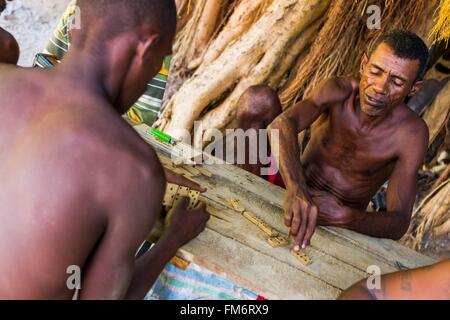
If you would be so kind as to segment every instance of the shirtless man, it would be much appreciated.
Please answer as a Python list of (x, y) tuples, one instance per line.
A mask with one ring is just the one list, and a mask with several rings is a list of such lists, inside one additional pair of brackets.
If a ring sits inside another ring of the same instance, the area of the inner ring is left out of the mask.
[[(351, 78), (333, 78), (318, 86), (309, 98), (302, 101), (281, 115), (269, 126), (270, 130), (279, 130), (279, 144), (272, 143), (271, 147), (287, 189), (285, 204), (285, 223), (294, 237), (294, 251), (309, 245), (317, 223), (324, 226), (338, 226), (376, 237), (399, 239), (407, 231), (416, 194), (417, 175), (428, 147), (428, 129), (424, 121), (406, 106), (405, 99), (415, 94), (421, 86), (428, 59), (428, 50), (422, 40), (414, 34), (403, 31), (392, 31), (383, 35), (378, 43), (374, 44), (362, 58), (360, 70), (361, 81)], [(390, 182), (387, 191), (387, 213), (366, 212), (367, 204), (386, 180)], [(298, 134), (311, 126), (311, 138), (302, 155), (297, 140)]]
[(428, 299), (437, 300), (450, 300), (450, 258), (434, 265), (416, 269), (397, 272), (381, 276), (380, 288), (369, 289), (367, 285), (367, 280), (363, 280), (354, 285), (342, 293), (339, 299), (342, 300), (424, 300)]
[(81, 270), (81, 282), (80, 299), (142, 299), (165, 265), (175, 254), (178, 248), (197, 236), (204, 229), (209, 216), (203, 204), (189, 212), (186, 199), (173, 210), (170, 224), (154, 248), (136, 260), (135, 254), (154, 224), (160, 212), (166, 181), (162, 167), (155, 153), (120, 116), (143, 92), (150, 78), (158, 72), (164, 56), (170, 53), (176, 26), (176, 10), (172, 0), (109, 0), (106, 6), (103, 1), (80, 0), (81, 29), (72, 31), (72, 45), (67, 56), (61, 64), (50, 70), (24, 69), (0, 63), (0, 178), (0, 299), (71, 299), (74, 293), (66, 286), (68, 266), (78, 266)]
[[(17, 64), (19, 57), (19, 47), (17, 42), (13, 36), (5, 30), (0, 27), (0, 63)], [(0, 0), (0, 14), (6, 7), (6, 0)]]

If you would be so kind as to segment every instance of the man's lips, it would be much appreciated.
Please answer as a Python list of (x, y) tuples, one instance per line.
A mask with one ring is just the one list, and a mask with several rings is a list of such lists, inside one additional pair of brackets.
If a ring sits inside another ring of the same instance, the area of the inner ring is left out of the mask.
[(385, 105), (386, 105), (386, 101), (379, 99), (373, 97), (367, 94), (365, 95), (366, 99), (366, 102), (371, 105), (377, 107), (381, 107)]

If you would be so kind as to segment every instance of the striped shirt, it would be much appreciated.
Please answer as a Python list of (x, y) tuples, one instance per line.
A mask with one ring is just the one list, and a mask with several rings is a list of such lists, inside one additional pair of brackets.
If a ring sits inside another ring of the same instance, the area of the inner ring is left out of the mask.
[[(150, 126), (156, 121), (159, 116), (167, 81), (171, 57), (165, 57), (161, 71), (148, 83), (146, 91), (132, 107), (125, 116), (138, 123), (145, 123)], [(63, 15), (44, 52), (44, 56), (39, 54), (36, 58), (34, 65), (43, 68), (51, 66), (48, 60), (52, 60), (51, 57), (55, 57), (57, 60), (61, 61), (68, 50), (70, 45), (69, 32), (70, 25), (77, 9), (76, 4), (76, 0), (73, 0)], [(44, 59), (47, 54), (49, 59)]]

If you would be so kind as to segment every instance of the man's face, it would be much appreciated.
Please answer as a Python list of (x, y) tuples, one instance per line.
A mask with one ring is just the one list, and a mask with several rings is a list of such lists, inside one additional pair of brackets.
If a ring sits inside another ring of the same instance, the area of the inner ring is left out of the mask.
[(370, 58), (364, 56), (361, 64), (360, 75), (361, 73), (360, 92), (360, 96), (361, 110), (366, 114), (373, 117), (383, 116), (388, 113), (398, 105), (404, 102), (407, 96), (414, 93), (413, 89), (420, 65), (419, 60), (410, 60), (397, 57), (392, 49), (386, 44), (382, 43), (378, 47), (373, 53)]

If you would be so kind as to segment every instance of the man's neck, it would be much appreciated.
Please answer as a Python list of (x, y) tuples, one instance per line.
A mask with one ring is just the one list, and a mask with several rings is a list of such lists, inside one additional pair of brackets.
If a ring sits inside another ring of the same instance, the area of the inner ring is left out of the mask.
[(360, 97), (358, 93), (355, 98), (355, 109), (360, 125), (361, 129), (369, 131), (372, 130), (377, 127), (381, 124), (385, 122), (390, 116), (391, 118), (392, 111), (393, 110), (391, 110), (385, 114), (378, 116), (370, 116), (363, 112), (361, 108), (361, 106)]
[(59, 66), (55, 70), (61, 74), (66, 79), (84, 87), (88, 90), (96, 94), (103, 95), (107, 100), (112, 101), (116, 93), (111, 91), (107, 83), (107, 78), (106, 67), (107, 63), (103, 57), (90, 54), (82, 51), (75, 48), (71, 48)]
[(131, 59), (130, 53), (131, 49), (129, 42), (119, 39), (111, 41), (107, 44), (109, 48), (103, 48), (103, 55), (86, 46), (78, 45), (72, 45), (64, 59), (57, 68), (62, 76), (66, 79), (84, 87), (93, 94), (100, 96), (109, 101), (111, 105), (118, 109), (117, 102)]

